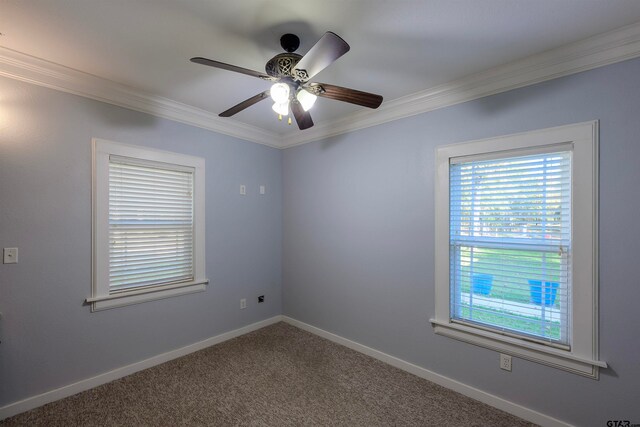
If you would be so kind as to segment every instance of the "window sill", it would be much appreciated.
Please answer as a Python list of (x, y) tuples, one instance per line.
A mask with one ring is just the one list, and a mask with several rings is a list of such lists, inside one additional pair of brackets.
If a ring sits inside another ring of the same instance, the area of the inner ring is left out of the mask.
[(208, 279), (201, 280), (154, 288), (144, 289), (108, 295), (97, 296), (86, 299), (85, 302), (91, 305), (92, 312), (129, 305), (136, 304), (148, 301), (167, 298), (192, 293), (204, 291), (208, 283)]
[(529, 342), (515, 338), (501, 335), (467, 326), (440, 320), (430, 319), (435, 333), (482, 347), (486, 348), (571, 372), (594, 379), (598, 378), (600, 368), (607, 368), (607, 363), (574, 354), (572, 352), (558, 349), (539, 344)]

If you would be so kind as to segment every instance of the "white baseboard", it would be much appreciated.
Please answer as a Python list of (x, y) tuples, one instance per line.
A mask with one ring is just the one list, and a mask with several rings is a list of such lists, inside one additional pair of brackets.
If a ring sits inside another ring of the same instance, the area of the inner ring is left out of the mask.
[(174, 350), (89, 378), (34, 396), (0, 407), (0, 420), (10, 417), (46, 404), (81, 392), (166, 362), (265, 327), (283, 320), (292, 325), (377, 359), (398, 368), (509, 413), (531, 422), (544, 426), (555, 427), (571, 427), (567, 423), (488, 393), (374, 349), (286, 316), (278, 315), (270, 318), (224, 333), (187, 346)]
[(0, 407), (0, 420), (10, 417), (60, 399), (76, 394), (134, 373), (169, 361), (248, 333), (278, 322), (282, 320), (281, 314), (225, 333), (224, 333), (187, 346), (154, 356), (150, 358), (97, 375), (59, 388)]
[(286, 316), (282, 316), (283, 321), (304, 330), (369, 356), (442, 386), (531, 422), (542, 426), (555, 427), (570, 427), (570, 424), (512, 402), (439, 374), (403, 360), (316, 327)]

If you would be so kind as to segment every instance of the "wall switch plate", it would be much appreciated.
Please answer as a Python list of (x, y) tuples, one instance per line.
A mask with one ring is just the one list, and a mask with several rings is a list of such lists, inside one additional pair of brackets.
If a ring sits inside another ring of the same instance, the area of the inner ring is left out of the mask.
[(6, 264), (13, 264), (18, 263), (18, 248), (4, 248), (3, 251), (3, 263)]
[(264, 295), (262, 295), (258, 297), (258, 303), (263, 303), (264, 301), (264, 297), (265, 299)]
[(266, 193), (266, 189), (265, 185), (260, 185), (259, 190), (260, 194), (263, 195)]
[(245, 300), (244, 298), (240, 300), (240, 309), (246, 309), (247, 307), (246, 298)]
[(240, 194), (242, 195), (246, 195), (246, 185), (240, 185)]
[(500, 354), (500, 368), (507, 371), (511, 371), (512, 369), (512, 358), (510, 355)]

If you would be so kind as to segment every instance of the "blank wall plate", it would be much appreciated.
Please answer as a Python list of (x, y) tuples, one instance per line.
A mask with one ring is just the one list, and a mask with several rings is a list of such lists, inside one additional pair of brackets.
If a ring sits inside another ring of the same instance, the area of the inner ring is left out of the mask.
[(3, 263), (6, 264), (13, 264), (18, 263), (18, 248), (4, 248), (3, 251)]
[(266, 189), (265, 185), (260, 185), (259, 190), (260, 194), (263, 195), (266, 193)]

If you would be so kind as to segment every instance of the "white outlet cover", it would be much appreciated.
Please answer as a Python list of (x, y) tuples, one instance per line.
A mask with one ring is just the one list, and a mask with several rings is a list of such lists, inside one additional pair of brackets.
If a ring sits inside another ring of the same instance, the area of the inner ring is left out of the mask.
[(240, 185), (240, 194), (242, 195), (246, 195), (246, 185)]
[(264, 195), (266, 193), (266, 189), (265, 185), (260, 185), (259, 190), (261, 195)]
[(507, 371), (511, 371), (512, 369), (512, 358), (510, 355), (500, 354), (500, 368)]

